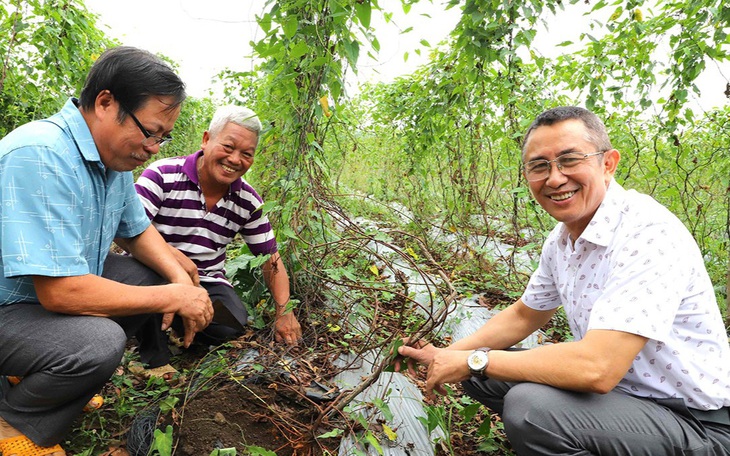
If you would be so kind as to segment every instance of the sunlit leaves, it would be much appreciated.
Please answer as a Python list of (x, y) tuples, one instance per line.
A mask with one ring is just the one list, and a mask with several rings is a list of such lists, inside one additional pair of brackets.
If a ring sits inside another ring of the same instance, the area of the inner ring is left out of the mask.
[(370, 28), (372, 10), (371, 7), (370, 0), (362, 0), (354, 4), (356, 15), (361, 25), (366, 29)]
[(296, 15), (290, 15), (285, 18), (282, 25), (282, 28), (284, 32), (284, 36), (288, 39), (290, 39), (294, 37), (297, 31), (298, 27), (298, 19)]
[(299, 41), (293, 45), (290, 51), (290, 57), (294, 59), (300, 58), (306, 54), (310, 51), (310, 47), (307, 43), (303, 41)]
[(87, 11), (80, 3), (67, 0), (14, 0), (0, 3), (0, 113), (0, 137), (17, 126), (31, 120), (47, 116), (59, 109), (68, 95), (78, 95), (86, 74), (94, 59), (111, 43), (96, 26), (96, 17)]
[(359, 41), (355, 40), (346, 40), (342, 43), (344, 50), (345, 55), (348, 61), (351, 65), (356, 63), (358, 61), (360, 49), (360, 45)]

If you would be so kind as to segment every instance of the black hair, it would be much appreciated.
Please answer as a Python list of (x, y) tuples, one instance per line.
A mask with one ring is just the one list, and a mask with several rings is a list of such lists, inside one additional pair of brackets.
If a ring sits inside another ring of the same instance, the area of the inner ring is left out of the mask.
[(167, 108), (173, 109), (179, 106), (186, 98), (185, 84), (167, 63), (150, 52), (133, 47), (125, 46), (120, 46), (108, 49), (96, 60), (89, 72), (79, 98), (80, 106), (85, 110), (93, 109), (97, 95), (104, 90), (109, 90), (123, 108), (120, 112), (120, 121), (126, 117), (126, 110), (133, 112), (142, 107), (152, 96), (163, 96), (172, 97), (173, 102)]
[(568, 120), (579, 120), (586, 126), (586, 140), (597, 147), (598, 150), (603, 151), (611, 150), (612, 146), (604, 123), (593, 113), (585, 108), (573, 106), (563, 106), (550, 109), (537, 116), (527, 130), (523, 138), (522, 149), (523, 158), (525, 153), (524, 148), (532, 132), (540, 126), (548, 126)]

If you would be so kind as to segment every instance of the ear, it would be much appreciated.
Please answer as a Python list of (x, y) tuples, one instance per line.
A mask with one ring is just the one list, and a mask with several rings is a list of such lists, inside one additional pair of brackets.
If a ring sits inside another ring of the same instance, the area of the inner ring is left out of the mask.
[(109, 90), (101, 90), (97, 95), (95, 101), (94, 110), (97, 116), (101, 119), (107, 116), (111, 115), (116, 116), (118, 111), (117, 104), (113, 95)]
[(210, 139), (210, 135), (208, 131), (207, 130), (203, 133), (203, 137), (201, 145), (201, 149), (205, 149), (206, 146)]
[(604, 153), (603, 159), (604, 165), (604, 174), (606, 183), (610, 182), (617, 169), (618, 164), (620, 160), (620, 152), (615, 149), (610, 149)]

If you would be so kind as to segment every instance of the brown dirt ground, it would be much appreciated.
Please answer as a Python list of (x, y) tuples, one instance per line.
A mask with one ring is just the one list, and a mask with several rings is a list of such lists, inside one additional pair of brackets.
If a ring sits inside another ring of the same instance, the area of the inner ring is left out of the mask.
[[(319, 439), (312, 438), (312, 425), (327, 404), (316, 404), (304, 397), (297, 387), (276, 376), (248, 371), (245, 375), (246, 380), (237, 381), (228, 377), (214, 376), (200, 392), (181, 398), (171, 414), (166, 414), (155, 427), (163, 431), (168, 424), (173, 426), (173, 455), (186, 456), (208, 456), (215, 449), (235, 448), (239, 455), (252, 445), (271, 451), (278, 456), (319, 456), (325, 454), (337, 454), (340, 442), (339, 438)], [(122, 398), (125, 394), (111, 384), (103, 392), (108, 401), (99, 412), (95, 412), (96, 418), (78, 423), (67, 450), (69, 455), (128, 456), (127, 447), (131, 419), (121, 424), (115, 416), (113, 402)], [(493, 435), (502, 433), (493, 426), (497, 418), (482, 410), (473, 422), (462, 423), (455, 417), (451, 430), (452, 456), (474, 456), (478, 454), (507, 455), (511, 453), (503, 437), (497, 437), (501, 448), (486, 452), (480, 446), (485, 438), (476, 434), (476, 428), (484, 421), (491, 421)], [(112, 437), (109, 448), (88, 452), (81, 441), (75, 443), (74, 438), (104, 426)], [(205, 355), (205, 351), (195, 353), (192, 347), (176, 360), (177, 366), (191, 372)], [(325, 422), (314, 433), (320, 435), (333, 429), (353, 426), (338, 418), (338, 423)], [(454, 397), (437, 399), (434, 405), (457, 401), (462, 392), (456, 391)], [(492, 307), (498, 298), (482, 295), (482, 304)], [(267, 367), (262, 372), (272, 372), (273, 362), (258, 360)], [(235, 359), (238, 350), (228, 350), (223, 357)], [(423, 386), (426, 371), (421, 370), (417, 384)], [(436, 449), (437, 455), (450, 454), (444, 446)], [(310, 360), (312, 365), (323, 366), (321, 361)], [(195, 384), (195, 378), (187, 380), (187, 385)], [(316, 375), (303, 378), (305, 383)], [(301, 366), (312, 367), (308, 362)], [(123, 368), (122, 375), (128, 375)]]
[[(236, 383), (228, 383), (214, 389), (202, 392), (185, 405), (177, 432), (179, 438), (176, 454), (183, 456), (191, 456), (208, 455), (215, 448), (236, 448), (240, 450), (250, 445), (258, 446), (274, 452), (279, 456), (302, 455), (321, 455), (324, 448), (299, 433), (294, 423), (310, 423), (317, 416), (312, 409), (282, 397), (275, 390), (257, 385), (240, 385)], [(330, 450), (336, 451), (337, 446), (330, 445)]]

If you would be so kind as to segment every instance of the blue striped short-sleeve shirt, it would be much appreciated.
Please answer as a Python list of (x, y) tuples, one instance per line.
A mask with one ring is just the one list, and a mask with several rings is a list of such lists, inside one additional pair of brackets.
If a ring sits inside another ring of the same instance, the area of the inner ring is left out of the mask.
[(60, 112), (48, 119), (29, 123), (16, 129), (0, 141), (0, 267), (3, 273), (0, 277), (0, 305), (22, 302), (38, 302), (31, 276), (63, 277), (90, 274), (101, 275), (104, 262), (115, 237), (131, 238), (143, 232), (150, 224), (135, 193), (132, 172), (118, 172), (106, 169), (101, 160), (88, 127), (73, 99), (68, 101)]

